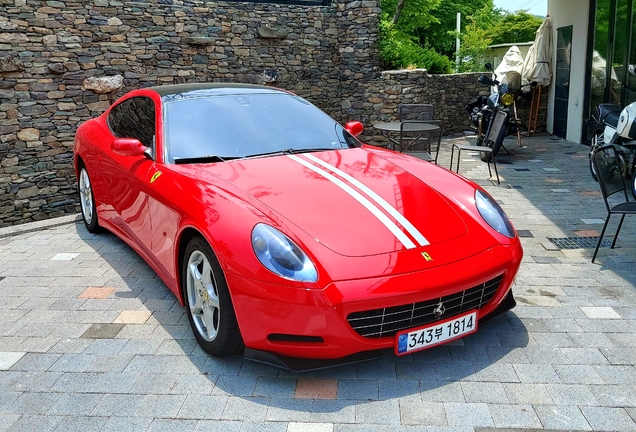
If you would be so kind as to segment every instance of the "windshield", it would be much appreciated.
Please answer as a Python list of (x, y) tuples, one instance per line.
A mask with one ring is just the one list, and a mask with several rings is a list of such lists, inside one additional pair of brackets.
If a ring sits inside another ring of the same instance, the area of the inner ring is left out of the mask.
[(168, 163), (188, 163), (218, 160), (232, 159), (271, 154), (348, 148), (361, 145), (358, 141), (326, 114), (300, 97), (284, 93), (276, 94), (257, 94), (193, 97), (170, 101), (165, 103), (166, 158)]

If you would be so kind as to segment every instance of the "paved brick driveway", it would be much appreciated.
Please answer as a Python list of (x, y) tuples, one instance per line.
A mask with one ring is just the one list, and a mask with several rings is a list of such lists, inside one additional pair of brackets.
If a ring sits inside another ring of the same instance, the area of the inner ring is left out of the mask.
[[(501, 202), (523, 237), (525, 256), (515, 287), (518, 308), (483, 326), (478, 333), (457, 342), (400, 359), (389, 353), (380, 361), (294, 376), (244, 361), (241, 357), (217, 359), (204, 354), (195, 344), (184, 310), (158, 278), (131, 249), (110, 234), (91, 235), (71, 217), (52, 221), (63, 225), (50, 228), (50, 222), (0, 230), (0, 431), (194, 431), (485, 431), (493, 429), (538, 429), (636, 431), (636, 247), (636, 220), (626, 220), (617, 250), (602, 249), (596, 265), (589, 262), (593, 248), (559, 249), (549, 237), (580, 245), (602, 227), (605, 211), (597, 186), (587, 172), (586, 147), (545, 137), (525, 139), (526, 148), (518, 148), (514, 139), (505, 143), (514, 155), (500, 158), (501, 187), (487, 181), (487, 167), (474, 155), (464, 155), (460, 172), (483, 185)], [(448, 166), (451, 140), (446, 140), (440, 162)]]

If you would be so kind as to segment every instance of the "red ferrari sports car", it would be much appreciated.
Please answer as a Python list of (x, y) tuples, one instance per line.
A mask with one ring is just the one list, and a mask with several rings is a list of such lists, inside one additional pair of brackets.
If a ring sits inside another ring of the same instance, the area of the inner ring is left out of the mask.
[(197, 342), (211, 355), (228, 355), (245, 348), (245, 358), (292, 370), (304, 370), (373, 358), (383, 349), (392, 349), (400, 356), (450, 341), (475, 332), (481, 322), (515, 306), (510, 288), (523, 256), (518, 235), (500, 207), (483, 189), (455, 173), (407, 155), (363, 144), (355, 137), (363, 130), (359, 121), (342, 126), (304, 99), (285, 91), (262, 86), (223, 84), (167, 85), (131, 91), (112, 105), (104, 114), (81, 125), (76, 134), (74, 152), (82, 214), (87, 230), (95, 233), (101, 226), (118, 235), (143, 257), (185, 306)]

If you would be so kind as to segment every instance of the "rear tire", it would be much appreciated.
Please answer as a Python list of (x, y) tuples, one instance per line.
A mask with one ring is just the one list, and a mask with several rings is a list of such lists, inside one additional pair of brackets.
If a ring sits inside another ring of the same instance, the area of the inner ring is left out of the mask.
[(192, 330), (197, 341), (203, 350), (212, 355), (217, 356), (231, 355), (243, 347), (243, 343), (225, 278), (218, 259), (207, 242), (201, 236), (196, 236), (191, 239), (186, 248), (182, 264), (181, 277), (185, 305)]
[(631, 182), (632, 194), (635, 200), (636, 200), (636, 173), (632, 173)]
[(83, 221), (87, 229), (91, 233), (95, 233), (99, 231), (98, 214), (97, 216), (96, 206), (91, 182), (86, 168), (83, 163), (79, 163), (80, 171), (78, 181), (78, 193), (80, 198), (80, 202)]

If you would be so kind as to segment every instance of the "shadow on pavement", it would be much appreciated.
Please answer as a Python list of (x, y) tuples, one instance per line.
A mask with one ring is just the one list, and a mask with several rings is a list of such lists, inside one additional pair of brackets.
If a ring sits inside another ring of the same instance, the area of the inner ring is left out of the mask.
[[(136, 346), (135, 356), (125, 370), (141, 373), (141, 377), (134, 387), (134, 391), (151, 393), (186, 385), (192, 387), (192, 393), (241, 397), (253, 403), (300, 411), (308, 410), (307, 404), (312, 403), (314, 413), (332, 413), (357, 404), (419, 395), (423, 391), (431, 397), (461, 391), (457, 385), (459, 380), (491, 380), (497, 382), (515, 374), (510, 365), (499, 365), (498, 361), (507, 356), (517, 347), (524, 347), (528, 342), (528, 333), (522, 322), (512, 310), (484, 324), (476, 333), (446, 345), (400, 357), (395, 356), (391, 350), (384, 351), (380, 360), (299, 374), (289, 374), (270, 367), (247, 361), (240, 355), (222, 358), (213, 357), (201, 350), (194, 339), (185, 310), (173, 294), (139, 255), (113, 234), (105, 232), (94, 235), (87, 232), (83, 225), (77, 224), (77, 235), (107, 263), (110, 278), (104, 285), (115, 288), (114, 296), (123, 311), (149, 311), (153, 313), (143, 322), (124, 322), (115, 338), (128, 340), (127, 344)], [(318, 380), (336, 385), (338, 390), (326, 398), (336, 400), (304, 399), (296, 393), (299, 382), (304, 380), (315, 384)], [(179, 377), (187, 373), (189, 384)]]

